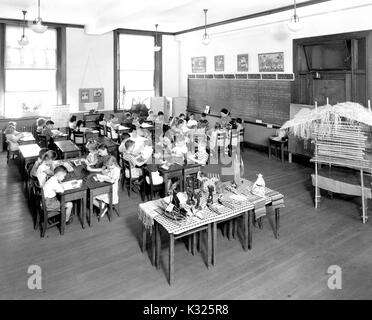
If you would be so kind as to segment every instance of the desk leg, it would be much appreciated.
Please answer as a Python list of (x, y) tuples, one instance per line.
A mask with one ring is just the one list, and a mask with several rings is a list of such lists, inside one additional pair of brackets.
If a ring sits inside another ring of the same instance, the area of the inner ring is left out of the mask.
[(288, 159), (289, 163), (292, 163), (292, 153), (289, 152), (288, 155)]
[(111, 221), (112, 215), (112, 199), (113, 193), (112, 186), (111, 186), (109, 194), (109, 221)]
[(216, 264), (216, 260), (217, 242), (217, 222), (214, 222), (212, 227), (213, 227), (212, 247), (212, 265), (214, 266)]
[(247, 227), (248, 231), (248, 249), (251, 250), (252, 248), (252, 221), (253, 217), (252, 216), (254, 211), (252, 210), (250, 211), (248, 211), (248, 229)]
[(232, 239), (233, 229), (233, 219), (232, 219), (227, 222), (228, 228), (228, 240), (231, 240)]
[(271, 145), (269, 141), (268, 146), (268, 151), (269, 159), (271, 159)]
[(275, 210), (275, 238), (278, 239), (279, 237), (279, 232), (280, 216), (280, 210), (281, 209), (277, 208)]
[(160, 266), (161, 248), (161, 239), (160, 228), (159, 224), (155, 221), (155, 227), (156, 245), (156, 252), (155, 250), (156, 258), (156, 266), (158, 270), (160, 270)]
[(209, 268), (211, 264), (212, 256), (211, 258), (212, 250), (212, 234), (211, 230), (212, 228), (211, 224), (208, 224), (207, 233), (207, 267)]
[(60, 231), (61, 235), (64, 235), (65, 228), (66, 222), (66, 214), (65, 203), (64, 196), (62, 196), (61, 201), (61, 220)]
[(89, 202), (89, 226), (92, 227), (93, 223), (92, 219), (93, 215), (93, 195), (92, 191), (90, 191)]
[[(151, 262), (153, 266), (156, 266), (156, 248), (157, 242), (156, 244), (157, 233), (157, 229), (158, 227), (156, 221), (154, 224), (154, 229), (151, 235)], [(144, 244), (145, 246), (147, 245), (145, 244)], [(145, 232), (146, 234), (146, 231)]]
[(283, 164), (284, 162), (284, 146), (282, 142), (281, 147), (281, 160)]
[(194, 256), (197, 251), (197, 233), (193, 233), (192, 238), (192, 253)]
[(172, 286), (174, 282), (174, 236), (173, 234), (169, 234), (169, 272), (169, 285), (171, 285)]
[(83, 198), (81, 202), (82, 202), (82, 209), (81, 213), (82, 217), (81, 216), (82, 222), (82, 226), (83, 230), (85, 228), (86, 212), (86, 202), (87, 194), (85, 191)]

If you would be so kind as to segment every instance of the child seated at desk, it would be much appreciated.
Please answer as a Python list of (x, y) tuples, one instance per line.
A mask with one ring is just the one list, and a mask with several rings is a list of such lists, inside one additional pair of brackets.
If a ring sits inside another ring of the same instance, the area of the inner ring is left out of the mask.
[(91, 139), (87, 142), (86, 147), (86, 148), (88, 151), (89, 152), (85, 160), (86, 165), (89, 166), (93, 166), (97, 164), (98, 160), (98, 144), (96, 140)]
[(179, 134), (176, 138), (175, 145), (172, 149), (172, 156), (173, 162), (178, 164), (180, 165), (184, 165), (185, 161), (185, 158), (188, 151), (187, 144), (187, 140), (184, 136), (180, 135)]
[(41, 161), (36, 171), (36, 177), (38, 180), (40, 187), (43, 187), (49, 177), (53, 175), (53, 162), (56, 157), (55, 152), (51, 150), (49, 150), (42, 156)]
[[(60, 194), (64, 192), (63, 186), (61, 183), (65, 178), (67, 174), (67, 169), (63, 166), (58, 166), (54, 171), (52, 177), (47, 181), (43, 187), (44, 194), (45, 198), (46, 210), (49, 211), (57, 211), (61, 210), (61, 203), (57, 198), (57, 194)], [(66, 224), (70, 224), (72, 222), (73, 218), (71, 214), (73, 205), (72, 202), (65, 203), (66, 215)]]
[(215, 154), (217, 150), (218, 145), (217, 147), (218, 142), (217, 140), (218, 134), (223, 132), (221, 126), (222, 125), (218, 122), (217, 122), (214, 127), (214, 128), (210, 130), (209, 134), (210, 140), (210, 149), (212, 154)]
[(42, 161), (42, 159), (45, 153), (49, 151), (48, 150), (47, 148), (41, 148), (39, 152), (39, 156), (35, 163), (34, 164), (31, 170), (30, 175), (30, 176), (34, 177), (38, 177), (35, 175), (37, 174), (37, 170), (40, 165)]
[(46, 120), (43, 118), (38, 118), (36, 121), (37, 128), (36, 131), (37, 133), (41, 134), (43, 130), (46, 123)]
[(155, 123), (162, 124), (164, 124), (164, 114), (161, 110), (160, 112), (159, 110), (158, 115), (155, 120)]
[(74, 114), (73, 116), (71, 116), (69, 123), (69, 127), (71, 130), (75, 130), (77, 126), (77, 118)]
[(125, 112), (123, 118), (123, 122), (122, 120), (123, 125), (129, 128), (133, 127), (132, 126), (132, 120), (131, 113), (127, 112)]
[(197, 125), (197, 121), (195, 120), (195, 116), (192, 112), (189, 117), (189, 119), (187, 123), (187, 127), (190, 128), (196, 127)]
[[(143, 175), (142, 174), (142, 169), (138, 167), (142, 166), (146, 163), (146, 159), (143, 159), (142, 155), (140, 154), (136, 154), (134, 153), (135, 147), (135, 143), (133, 140), (129, 139), (125, 142), (125, 148), (126, 150), (123, 155), (123, 160), (128, 161), (131, 166), (131, 172), (132, 178), (138, 178)], [(130, 177), (128, 170), (126, 169), (125, 173), (126, 177)]]
[(206, 128), (206, 130), (208, 130), (209, 124), (208, 120), (207, 119), (207, 115), (206, 113), (202, 113), (201, 116), (200, 121), (199, 119), (198, 125), (201, 127)]
[[(119, 197), (118, 190), (119, 192), (118, 184), (121, 174), (121, 169), (118, 165), (114, 156), (110, 156), (106, 163), (105, 170), (102, 171), (102, 175), (99, 178), (100, 181), (104, 181), (113, 184), (112, 189), (112, 204), (115, 205), (119, 203)], [(93, 200), (93, 204), (100, 209), (100, 203), (101, 201), (104, 205), (101, 215), (101, 218), (107, 213), (108, 207), (107, 205), (110, 203), (109, 194), (97, 195)]]
[(97, 150), (98, 157), (97, 162), (93, 165), (87, 165), (87, 170), (91, 172), (100, 172), (103, 170), (102, 169), (110, 157), (109, 152), (108, 154), (108, 149), (107, 145), (103, 144), (102, 144), (98, 146), (98, 152)]
[(106, 116), (102, 113), (101, 113), (98, 118), (97, 121), (98, 125), (103, 125), (104, 127), (107, 123), (105, 117)]
[(19, 140), (23, 138), (26, 134), (25, 133), (21, 133), (16, 130), (16, 123), (14, 122), (9, 122), (7, 127), (4, 132), (6, 140), (8, 144), (10, 152), (11, 151), (15, 151), (19, 150), (19, 143), (18, 145)]
[(120, 153), (124, 153), (126, 149), (125, 148), (125, 142), (131, 137), (129, 133), (126, 132), (122, 134), (121, 139), (121, 143), (119, 147), (119, 151)]
[(58, 130), (54, 130), (54, 123), (52, 120), (48, 120), (45, 125), (44, 130), (43, 128), (42, 134), (46, 136), (47, 141), (48, 143), (51, 139), (52, 138), (56, 136), (60, 136), (64, 134)]

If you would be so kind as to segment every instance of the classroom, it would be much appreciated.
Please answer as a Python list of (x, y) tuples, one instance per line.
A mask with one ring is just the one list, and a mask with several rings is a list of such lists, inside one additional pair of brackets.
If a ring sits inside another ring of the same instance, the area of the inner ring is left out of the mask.
[[(363, 300), (372, 298), (372, 222), (369, 218), (372, 195), (372, 2), (368, 0), (172, 0), (53, 1), (41, 0), (0, 0), (0, 300), (272, 300)], [(153, 303), (145, 308), (148, 315), (175, 314), (180, 306)]]

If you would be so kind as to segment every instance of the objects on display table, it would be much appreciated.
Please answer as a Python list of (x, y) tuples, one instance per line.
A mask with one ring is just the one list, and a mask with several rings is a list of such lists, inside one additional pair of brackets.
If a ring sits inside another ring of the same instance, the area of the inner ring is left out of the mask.
[(263, 178), (262, 174), (258, 174), (257, 177), (257, 179), (254, 184), (252, 188), (252, 193), (256, 195), (261, 197), (265, 197), (265, 182)]

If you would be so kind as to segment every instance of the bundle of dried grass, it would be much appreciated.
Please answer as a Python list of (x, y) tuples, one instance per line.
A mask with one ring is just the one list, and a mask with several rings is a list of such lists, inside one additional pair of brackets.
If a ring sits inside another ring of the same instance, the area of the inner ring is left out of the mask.
[[(298, 138), (308, 139), (312, 138), (315, 130), (317, 130), (317, 136), (326, 135), (330, 134), (340, 126), (342, 121), (343, 126), (348, 124), (351, 126), (362, 124), (367, 125), (372, 127), (372, 113), (368, 109), (357, 103), (349, 102), (339, 103), (333, 106), (329, 105), (322, 106), (312, 110), (305, 108), (300, 110), (293, 119), (289, 120), (282, 126), (281, 130), (287, 130)], [(332, 122), (332, 126), (328, 125)]]

